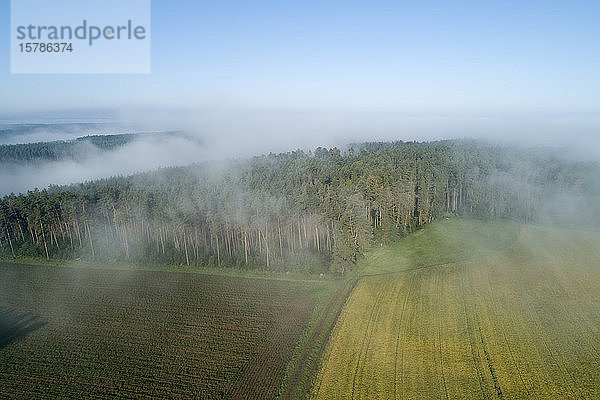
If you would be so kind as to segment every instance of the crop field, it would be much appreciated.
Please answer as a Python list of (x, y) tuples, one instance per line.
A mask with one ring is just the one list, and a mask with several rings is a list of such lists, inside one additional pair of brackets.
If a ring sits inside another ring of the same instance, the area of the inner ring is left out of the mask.
[[(332, 281), (308, 282), (243, 278), (167, 272), (99, 270), (20, 266), (0, 264), (0, 398), (238, 398), (275, 398), (280, 392), (286, 374), (302, 376), (303, 354), (317, 351), (307, 332), (319, 332), (327, 330), (319, 318), (341, 284)], [(296, 364), (290, 363), (296, 354)]]
[[(325, 356), (313, 394), (318, 399), (344, 398), (433, 399), (600, 399), (600, 237), (598, 233), (523, 225), (513, 243), (486, 254), (476, 251), (477, 258), (393, 273), (394, 258), (378, 257), (386, 274), (363, 277), (350, 297), (339, 319)], [(370, 263), (368, 273), (377, 272)], [(506, 225), (512, 233), (514, 226)]]

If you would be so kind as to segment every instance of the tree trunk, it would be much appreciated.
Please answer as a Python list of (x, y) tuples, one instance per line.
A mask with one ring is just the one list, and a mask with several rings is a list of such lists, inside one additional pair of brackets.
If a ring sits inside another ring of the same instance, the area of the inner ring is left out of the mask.
[(247, 234), (245, 230), (244, 233), (244, 248), (245, 260), (245, 264), (248, 265), (248, 259), (247, 242)]
[(300, 220), (300, 216), (298, 219), (298, 232), (299, 246), (300, 250), (302, 248), (301, 231)]
[(216, 246), (218, 261), (218, 265), (220, 268), (221, 264), (220, 258), (219, 241), (218, 234), (215, 235), (216, 239)]
[(278, 219), (278, 229), (279, 243), (280, 253), (280, 257), (283, 258), (282, 243), (282, 241), (281, 228), (280, 223)]
[(12, 251), (13, 258), (15, 258), (15, 254), (11, 238), (10, 233), (7, 227), (5, 227), (5, 229), (7, 233), (9, 243), (11, 248), (11, 253)]
[(43, 239), (44, 246), (47, 259), (49, 260), (49, 255), (47, 245), (45, 238), (45, 235), (42, 223), (40, 222), (41, 231)]
[(92, 255), (92, 259), (95, 259), (95, 253), (94, 249), (93, 244), (91, 233), (89, 226), (89, 225), (86, 220), (85, 226), (86, 225), (87, 230), (90, 244)]
[(190, 265), (189, 260), (188, 248), (187, 243), (187, 236), (184, 230), (184, 244), (186, 259), (186, 263), (188, 266)]
[[(267, 269), (269, 269), (270, 265), (269, 254), (268, 237), (266, 236), (263, 238), (265, 239), (266, 255), (266, 261)], [(266, 222), (265, 225), (265, 232), (268, 232), (268, 226)]]

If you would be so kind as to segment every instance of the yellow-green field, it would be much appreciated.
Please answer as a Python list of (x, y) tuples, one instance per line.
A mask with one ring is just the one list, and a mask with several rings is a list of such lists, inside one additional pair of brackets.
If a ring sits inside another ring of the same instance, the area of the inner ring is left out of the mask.
[[(475, 258), (395, 273), (393, 252), (374, 254), (382, 264), (381, 270), (389, 273), (363, 277), (350, 297), (333, 333), (313, 394), (317, 399), (350, 398), (391, 399), (516, 399), (525, 398), (548, 399), (600, 399), (600, 233), (506, 224), (507, 235), (499, 235), (496, 252), (492, 241), (485, 241), (488, 252), (474, 249)], [(370, 274), (378, 272), (370, 261), (364, 269)], [(514, 243), (500, 243), (516, 232)], [(428, 243), (426, 230), (420, 243)], [(403, 261), (397, 266), (401, 270), (406, 269)]]

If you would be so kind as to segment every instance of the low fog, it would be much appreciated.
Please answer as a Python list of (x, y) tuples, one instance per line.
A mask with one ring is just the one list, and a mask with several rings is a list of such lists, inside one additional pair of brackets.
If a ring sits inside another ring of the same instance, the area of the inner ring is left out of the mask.
[(576, 157), (583, 159), (600, 159), (600, 112), (584, 113), (514, 112), (464, 112), (442, 111), (434, 112), (370, 110), (281, 110), (225, 108), (207, 108), (198, 110), (122, 110), (119, 114), (119, 121), (130, 125), (143, 123), (144, 128), (150, 130), (168, 130), (175, 129), (202, 136), (221, 157), (244, 156), (269, 152), (284, 152), (298, 148), (313, 149), (319, 146), (329, 147), (364, 141), (424, 141), (463, 138), (473, 138), (532, 146), (548, 146), (568, 149)]
[(82, 136), (125, 133), (132, 128), (123, 124), (109, 123), (81, 122), (83, 123), (74, 122), (64, 123), (60, 122), (42, 123), (22, 123), (0, 124), (0, 145), (6, 145), (45, 142), (65, 140), (72, 140)]
[(192, 138), (170, 136), (163, 138), (156, 137), (148, 138), (142, 137), (112, 151), (100, 151), (91, 144), (86, 146), (91, 150), (86, 153), (86, 158), (75, 160), (56, 161), (39, 163), (21, 164), (3, 164), (0, 173), (0, 195), (23, 192), (37, 188), (44, 188), (51, 184), (60, 185), (81, 182), (118, 175), (128, 175), (161, 167), (186, 165), (209, 157), (207, 150), (196, 140)]
[[(560, 148), (558, 154), (571, 161), (580, 160), (587, 161), (600, 159), (600, 115), (593, 113), (584, 114), (514, 113), (398, 113), (386, 111), (291, 111), (227, 109), (205, 109), (195, 110), (121, 110), (111, 123), (80, 123), (31, 126), (18, 135), (4, 133), (0, 137), (0, 144), (8, 144), (68, 140), (89, 135), (175, 130), (183, 130), (188, 137), (140, 138), (115, 150), (109, 151), (89, 151), (83, 159), (22, 165), (2, 164), (0, 171), (0, 195), (22, 192), (55, 184), (69, 184), (118, 175), (126, 175), (168, 166), (179, 166), (196, 162), (252, 156), (270, 152), (284, 152), (297, 149), (310, 150), (320, 146), (342, 148), (349, 143), (365, 141), (423, 141), (458, 138), (480, 138), (502, 143)], [(1, 127), (15, 128), (14, 124)]]

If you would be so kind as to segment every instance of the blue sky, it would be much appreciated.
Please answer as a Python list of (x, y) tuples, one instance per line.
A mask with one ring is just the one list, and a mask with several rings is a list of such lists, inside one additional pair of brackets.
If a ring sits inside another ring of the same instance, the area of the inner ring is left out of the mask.
[(89, 109), (230, 107), (247, 109), (292, 110), (350, 110), (467, 115), (514, 112), (596, 114), (600, 111), (600, 2), (596, 1), (360, 1), (152, 1), (152, 73), (147, 75), (11, 75), (9, 55), (10, 4), (8, 0), (0, 2), (0, 114), (29, 113), (52, 110)]

